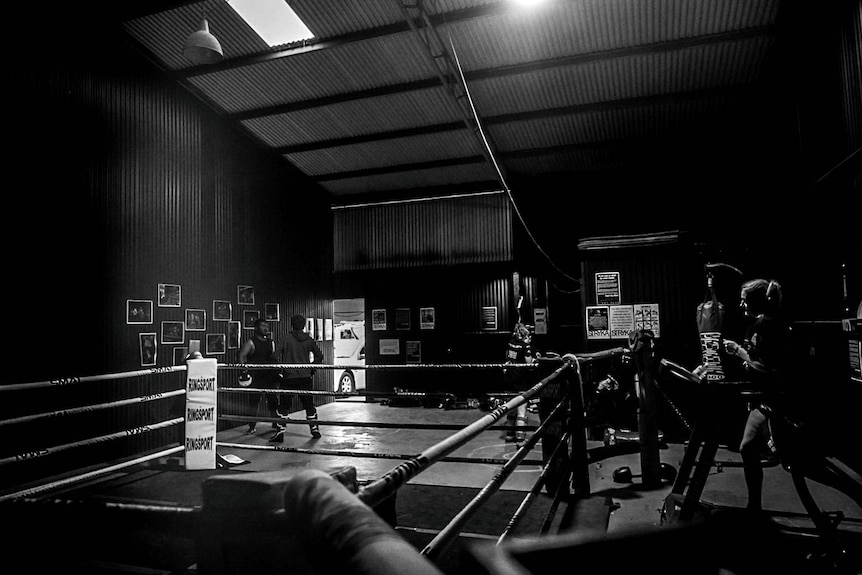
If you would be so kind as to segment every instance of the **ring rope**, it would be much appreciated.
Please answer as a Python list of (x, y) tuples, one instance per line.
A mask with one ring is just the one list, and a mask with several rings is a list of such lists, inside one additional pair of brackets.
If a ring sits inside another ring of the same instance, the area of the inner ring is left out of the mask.
[(523, 516), (527, 510), (541, 491), (550, 474), (552, 468), (552, 464), (557, 458), (561, 449), (568, 444), (569, 439), (571, 435), (571, 431), (566, 431), (557, 445), (549, 457), (548, 462), (544, 467), (540, 475), (535, 482), (510, 519), (506, 527), (497, 540), (496, 545), (500, 545), (514, 530), (520, 522)]
[[(388, 422), (349, 421), (339, 420), (314, 420), (313, 424), (324, 426), (362, 427), (375, 428), (446, 430), (456, 431), (463, 429), (467, 425), (443, 424), (419, 424)], [(242, 416), (230, 415), (220, 415), (218, 420), (235, 421), (246, 423), (257, 423), (257, 422), (304, 425), (309, 425), (308, 419), (292, 419), (288, 417), (282, 418)], [(500, 431), (505, 431), (518, 429), (525, 431), (534, 431), (538, 428), (534, 425), (517, 426), (513, 425), (490, 426), (487, 430)]]
[(111, 402), (61, 410), (30, 415), (4, 420), (0, 420), (0, 427), (11, 424), (16, 424), (34, 421), (45, 418), (53, 418), (62, 416), (75, 415), (97, 411), (105, 409), (143, 403), (147, 402), (185, 394), (187, 391), (183, 389), (153, 394)]
[(399, 487), (429, 467), (429, 466), (476, 436), (505, 415), (509, 411), (525, 403), (532, 397), (537, 394), (550, 382), (571, 366), (571, 362), (567, 361), (563, 365), (529, 389), (489, 413), (446, 439), (434, 445), (391, 470), (383, 476), (365, 486), (357, 495), (366, 504), (373, 507), (394, 494)]
[(572, 475), (571, 467), (567, 466), (565, 479), (561, 480), (555, 493), (554, 499), (546, 514), (546, 516), (540, 531), (540, 535), (546, 535), (550, 529), (552, 523), (560, 503), (564, 495), (568, 493), (568, 485)]
[[(216, 442), (218, 447), (264, 451), (276, 451), (314, 455), (379, 459), (389, 459), (410, 460), (416, 457), (415, 455), (372, 452), (362, 452), (346, 450), (332, 450), (289, 447), (278, 445), (259, 445), (224, 442)], [(504, 464), (509, 460), (498, 458), (451, 457), (441, 457), (436, 461), (452, 463), (497, 464)], [(540, 466), (543, 464), (543, 460), (527, 460), (523, 463)]]
[[(432, 392), (386, 391), (369, 391), (347, 392), (297, 389), (271, 389), (248, 387), (219, 387), (218, 392), (262, 394), (305, 395), (317, 396), (356, 397), (440, 397), (445, 396), (456, 397), (455, 393), (446, 391)], [(509, 397), (517, 396), (518, 392), (502, 392), (489, 391), (471, 393), (470, 396)]]
[(60, 387), (82, 383), (120, 379), (183, 371), (188, 370), (186, 365), (172, 366), (158, 367), (146, 369), (89, 376), (76, 376), (28, 383), (16, 384), (0, 385), (0, 392), (11, 391), (49, 387)]
[(182, 444), (168, 449), (132, 460), (64, 479), (30, 488), (17, 492), (0, 496), (0, 502), (31, 496), (42, 492), (69, 485), (94, 478), (145, 462), (174, 454), (186, 450)]
[(545, 432), (549, 423), (567, 407), (568, 398), (564, 397), (554, 408), (548, 418), (543, 421), (536, 433), (532, 434), (507, 462), (497, 471), (493, 477), (474, 497), (470, 502), (459, 511), (456, 515), (422, 550), (421, 554), (433, 559), (437, 558), (440, 553), (445, 550), (458, 535), (466, 523), (475, 513), (505, 482), (514, 470), (525, 458)]
[(124, 438), (179, 424), (185, 422), (184, 418), (177, 418), (153, 424), (147, 425), (110, 434), (86, 439), (76, 442), (31, 451), (0, 459), (0, 466), (34, 459), (75, 448)]
[(268, 364), (240, 363), (225, 363), (216, 365), (218, 368), (231, 370), (262, 369), (276, 370), (285, 369), (320, 369), (379, 370), (404, 370), (443, 369), (486, 369), (490, 368), (515, 369), (536, 369), (539, 365), (526, 363), (522, 364), (490, 363), (446, 364), (383, 364), (361, 365), (340, 365), (309, 363), (297, 364), (288, 364), (272, 363)]

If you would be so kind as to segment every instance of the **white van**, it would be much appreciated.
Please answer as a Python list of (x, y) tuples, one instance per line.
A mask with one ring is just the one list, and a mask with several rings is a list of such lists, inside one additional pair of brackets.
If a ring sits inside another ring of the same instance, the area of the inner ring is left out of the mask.
[[(365, 366), (365, 330), (364, 321), (360, 322), (344, 322), (335, 326), (333, 336), (334, 340), (335, 364), (343, 366)], [(335, 392), (349, 393), (358, 390), (365, 389), (365, 369), (347, 369), (341, 372), (335, 382)]]

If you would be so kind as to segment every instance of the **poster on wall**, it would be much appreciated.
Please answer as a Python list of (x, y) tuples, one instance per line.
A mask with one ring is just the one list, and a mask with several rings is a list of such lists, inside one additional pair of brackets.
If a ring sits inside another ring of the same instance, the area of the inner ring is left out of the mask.
[(181, 307), (181, 286), (174, 284), (160, 284), (158, 286), (158, 307)]
[(609, 318), (610, 336), (612, 339), (623, 338), (628, 338), (630, 333), (634, 328), (634, 307), (630, 305), (622, 306), (610, 306), (609, 311)]
[(406, 341), (405, 356), (406, 363), (411, 364), (421, 364), (421, 341)]
[(232, 305), (230, 301), (222, 300), (213, 300), (213, 321), (228, 321), (232, 320)]
[(596, 302), (597, 305), (616, 305), (621, 303), (620, 282), (620, 276), (619, 272), (595, 272)]
[(229, 321), (228, 326), (227, 343), (228, 349), (239, 349), (240, 347), (241, 321)]
[(395, 313), (396, 330), (411, 330), (410, 313), (410, 308), (396, 308)]
[(316, 341), (323, 341), (324, 337), (324, 322), (323, 318), (316, 318), (316, 326), (315, 337)]
[(179, 321), (161, 321), (161, 340), (162, 344), (180, 344), (184, 343), (184, 323)]
[(315, 318), (306, 318), (305, 332), (310, 338), (315, 339)]
[(533, 317), (535, 329), (535, 334), (541, 334), (539, 335), (547, 334), (547, 310), (544, 308), (535, 308), (533, 313)]
[(333, 320), (330, 318), (326, 318), (324, 324), (324, 341), (331, 341), (333, 336)]
[(157, 358), (156, 337), (157, 333), (153, 332), (148, 333), (139, 333), (139, 342), (141, 366), (146, 367), (155, 366)]
[(379, 339), (379, 355), (385, 356), (400, 355), (400, 339)]
[(481, 314), (481, 329), (486, 331), (491, 330), (497, 330), (497, 306), (489, 306), (487, 307), (482, 307)]
[(610, 339), (609, 320), (609, 306), (587, 306), (585, 315), (586, 319), (586, 330), (587, 339), (593, 340), (602, 339)]
[(254, 287), (247, 285), (237, 285), (237, 301), (239, 305), (254, 305), (255, 301), (254, 292)]
[(387, 329), (386, 309), (373, 309), (372, 312), (372, 331), (382, 331)]
[(635, 329), (639, 329), (652, 330), (655, 338), (660, 338), (659, 304), (634, 304)]
[(424, 307), (420, 309), (420, 329), (425, 330), (431, 330), (435, 329), (435, 308), (431, 307)]
[(153, 324), (153, 300), (127, 300), (126, 305), (126, 318), (127, 324)]
[(859, 340), (849, 339), (849, 364), (851, 372), (851, 379), (857, 382), (862, 382), (862, 341)]
[(201, 309), (185, 309), (185, 329), (188, 331), (206, 331), (206, 319), (205, 310)]

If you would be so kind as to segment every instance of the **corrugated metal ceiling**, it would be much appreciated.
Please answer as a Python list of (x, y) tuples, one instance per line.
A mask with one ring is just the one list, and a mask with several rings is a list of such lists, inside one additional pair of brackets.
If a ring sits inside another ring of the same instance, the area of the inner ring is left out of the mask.
[[(428, 188), (490, 189), (500, 185), (482, 147), (465, 100), (454, 63), (459, 61), (474, 105), (506, 174), (532, 176), (641, 165), (674, 154), (673, 143), (711, 137), (724, 115), (763, 78), (774, 44), (781, 0), (548, 0), (528, 10), (508, 0), (292, 0), (290, 4), (316, 36), (302, 45), (268, 48), (225, 2), (140, 3), (139, 13), (121, 24), (130, 39), (160, 67), (271, 150), (316, 180), (335, 204), (364, 195), (425, 195)], [(182, 56), (183, 42), (204, 14), (224, 50), (225, 62), (197, 67)], [(442, 45), (447, 53), (435, 61), (452, 75), (442, 78), (431, 52)], [(451, 92), (442, 79), (456, 85)]]

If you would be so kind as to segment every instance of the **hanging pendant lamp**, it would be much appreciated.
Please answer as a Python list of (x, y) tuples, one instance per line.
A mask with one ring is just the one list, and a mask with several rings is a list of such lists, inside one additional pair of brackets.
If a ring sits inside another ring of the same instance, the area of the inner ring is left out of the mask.
[(186, 58), (197, 64), (211, 64), (219, 62), (224, 58), (221, 46), (218, 40), (209, 31), (208, 23), (205, 17), (201, 21), (200, 29), (190, 34), (185, 43), (183, 53)]

